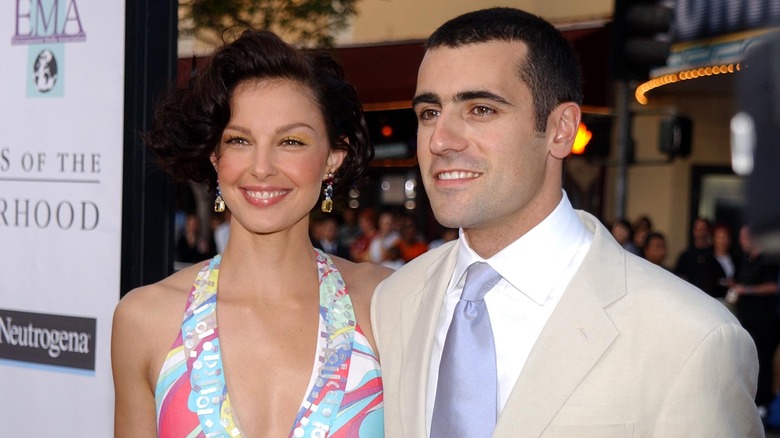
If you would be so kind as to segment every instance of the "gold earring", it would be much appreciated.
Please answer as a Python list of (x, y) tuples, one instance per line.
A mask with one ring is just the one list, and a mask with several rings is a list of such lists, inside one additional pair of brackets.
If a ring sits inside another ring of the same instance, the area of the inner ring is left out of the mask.
[(225, 211), (226, 207), (226, 205), (222, 197), (221, 190), (219, 185), (217, 182), (217, 187), (216, 189), (217, 195), (214, 202), (214, 211), (218, 213), (221, 213)]
[(333, 204), (332, 200), (333, 190), (334, 175), (331, 171), (325, 180), (326, 185), (323, 191), (324, 197), (322, 202), (321, 207), (322, 212), (327, 213), (331, 213)]

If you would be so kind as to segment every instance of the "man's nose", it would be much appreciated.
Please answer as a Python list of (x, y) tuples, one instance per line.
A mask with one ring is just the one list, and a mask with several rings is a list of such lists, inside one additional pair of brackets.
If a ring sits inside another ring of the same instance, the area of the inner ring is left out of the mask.
[(436, 121), (430, 132), (430, 136), (428, 140), (428, 146), (431, 152), (435, 154), (446, 154), (463, 150), (467, 144), (464, 134), (465, 122), (454, 114), (442, 111)]

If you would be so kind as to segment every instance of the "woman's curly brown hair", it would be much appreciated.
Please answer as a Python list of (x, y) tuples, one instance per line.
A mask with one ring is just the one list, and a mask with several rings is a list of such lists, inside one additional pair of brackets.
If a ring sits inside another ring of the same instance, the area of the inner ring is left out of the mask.
[(247, 30), (239, 38), (217, 50), (206, 67), (188, 82), (186, 87), (172, 90), (163, 96), (157, 106), (151, 129), (145, 135), (146, 144), (157, 154), (159, 164), (179, 181), (206, 182), (212, 190), (217, 186), (217, 176), (210, 160), (211, 154), (216, 151), (223, 131), (231, 116), (230, 100), (238, 84), (249, 80), (282, 79), (290, 80), (310, 90), (324, 118), (331, 148), (347, 151), (345, 159), (335, 176), (337, 187), (349, 186), (362, 178), (373, 156), (373, 148), (369, 140), (363, 110), (353, 86), (347, 82), (342, 68), (327, 52), (298, 50), (270, 32)]

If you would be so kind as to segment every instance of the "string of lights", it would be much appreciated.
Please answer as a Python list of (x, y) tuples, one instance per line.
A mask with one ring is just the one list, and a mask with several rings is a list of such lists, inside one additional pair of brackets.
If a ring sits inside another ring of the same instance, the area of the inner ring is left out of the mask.
[(740, 63), (731, 63), (711, 66), (699, 67), (685, 70), (678, 72), (666, 74), (649, 80), (638, 86), (635, 92), (635, 98), (641, 105), (646, 105), (648, 101), (646, 94), (654, 89), (677, 82), (696, 79), (715, 75), (730, 74), (740, 71), (742, 67)]

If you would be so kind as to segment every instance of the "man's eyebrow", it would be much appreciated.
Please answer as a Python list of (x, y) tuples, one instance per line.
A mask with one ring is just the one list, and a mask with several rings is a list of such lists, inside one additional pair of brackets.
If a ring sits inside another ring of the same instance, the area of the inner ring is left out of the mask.
[[(483, 90), (471, 90), (458, 93), (453, 100), (455, 102), (467, 102), (467, 101), (480, 99), (492, 101), (496, 103), (507, 105), (512, 105), (509, 101), (498, 95), (489, 91)], [(412, 107), (415, 107), (419, 104), (426, 103), (437, 105), (441, 105), (441, 98), (437, 95), (433, 93), (425, 93), (415, 96), (412, 102)]]
[(413, 108), (420, 104), (425, 103), (440, 105), (441, 101), (439, 97), (433, 93), (424, 93), (414, 97), (412, 101), (412, 106)]
[(494, 93), (488, 91), (482, 90), (477, 90), (473, 91), (464, 91), (457, 94), (455, 98), (455, 102), (464, 102), (472, 100), (481, 99), (489, 100), (498, 103), (511, 106), (512, 104), (502, 97)]

